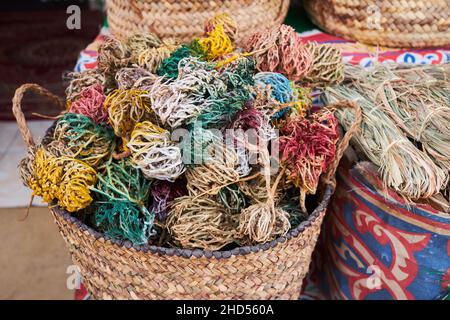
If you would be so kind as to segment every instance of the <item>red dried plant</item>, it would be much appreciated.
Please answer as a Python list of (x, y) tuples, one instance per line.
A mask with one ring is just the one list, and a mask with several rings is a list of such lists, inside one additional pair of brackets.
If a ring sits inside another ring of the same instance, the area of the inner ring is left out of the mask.
[(331, 111), (325, 109), (313, 114), (308, 118), (298, 117), (293, 119), (289, 119), (280, 130), (281, 135), (280, 140), (281, 163), (286, 167), (288, 177), (293, 184), (300, 188), (301, 196), (301, 207), (305, 212), (305, 198), (306, 194), (315, 194), (319, 181), (320, 175), (328, 169), (328, 167), (335, 157), (336, 149), (336, 144), (339, 138), (338, 129), (338, 122)]

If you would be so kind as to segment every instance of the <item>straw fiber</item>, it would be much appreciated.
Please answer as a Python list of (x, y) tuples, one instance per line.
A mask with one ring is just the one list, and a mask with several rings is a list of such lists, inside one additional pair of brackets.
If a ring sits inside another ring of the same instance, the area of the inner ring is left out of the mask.
[[(223, 251), (194, 250), (150, 245), (134, 246), (128, 241), (115, 241), (91, 228), (72, 215), (57, 206), (51, 206), (50, 209), (71, 254), (74, 263), (80, 267), (83, 280), (93, 299), (298, 299), (303, 279), (308, 270), (313, 250), (320, 232), (320, 227), (335, 186), (334, 175), (339, 161), (335, 161), (330, 167), (323, 180), (324, 186), (319, 205), (306, 220), (283, 236), (269, 242), (252, 246), (245, 246)], [(21, 104), (25, 92), (31, 90), (49, 98), (58, 104), (62, 103), (49, 92), (36, 84), (25, 84), (17, 90), (13, 102), (13, 109), (21, 133), (29, 148), (33, 148), (35, 143), (26, 123)], [(339, 144), (337, 154), (339, 158), (347, 147), (352, 133), (350, 129)], [(360, 116), (359, 107), (351, 103), (342, 103), (342, 107), (353, 107)], [(360, 121), (355, 123), (355, 130), (360, 126)], [(54, 128), (50, 127), (47, 134), (51, 134)]]
[(450, 4), (448, 0), (327, 0), (304, 0), (304, 7), (315, 24), (330, 33), (369, 44), (391, 47), (413, 48), (445, 46), (450, 44)]
[(188, 42), (204, 33), (203, 23), (218, 13), (228, 13), (238, 24), (237, 44), (258, 30), (275, 26), (281, 24), (286, 16), (290, 0), (214, 0), (210, 1), (200, 0), (159, 0), (155, 1), (149, 0), (107, 0), (107, 7), (108, 22), (113, 34), (118, 38), (126, 38), (137, 32), (153, 32), (163, 39), (168, 38), (176, 39), (182, 43)]

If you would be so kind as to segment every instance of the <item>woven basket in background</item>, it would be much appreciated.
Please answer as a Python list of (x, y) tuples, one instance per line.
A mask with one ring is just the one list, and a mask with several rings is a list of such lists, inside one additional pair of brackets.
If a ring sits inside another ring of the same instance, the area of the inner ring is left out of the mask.
[(393, 47), (434, 47), (450, 45), (450, 0), (303, 0), (304, 7), (314, 23), (329, 33), (369, 44)]
[(108, 21), (112, 34), (119, 38), (125, 38), (139, 31), (153, 32), (162, 38), (173, 38), (181, 42), (187, 42), (203, 34), (203, 23), (218, 13), (228, 13), (236, 20), (239, 31), (237, 38), (238, 43), (258, 30), (267, 27), (271, 27), (282, 23), (288, 11), (290, 0), (201, 0), (106, 0)]

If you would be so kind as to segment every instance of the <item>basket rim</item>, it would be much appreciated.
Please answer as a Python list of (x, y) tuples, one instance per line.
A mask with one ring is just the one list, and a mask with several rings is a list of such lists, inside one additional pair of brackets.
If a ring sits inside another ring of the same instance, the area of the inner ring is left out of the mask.
[(166, 247), (146, 244), (144, 245), (134, 245), (128, 240), (113, 239), (87, 225), (66, 211), (57, 206), (49, 207), (53, 214), (58, 215), (69, 223), (74, 225), (82, 232), (92, 237), (97, 241), (110, 243), (133, 251), (145, 253), (159, 254), (165, 256), (174, 256), (186, 258), (188, 259), (192, 257), (199, 258), (210, 258), (214, 257), (218, 259), (222, 258), (227, 259), (233, 256), (243, 256), (261, 251), (265, 251), (298, 236), (306, 230), (320, 215), (323, 211), (327, 209), (330, 199), (334, 192), (334, 186), (327, 184), (320, 202), (308, 218), (295, 228), (291, 230), (285, 235), (268, 242), (251, 246), (244, 246), (235, 248), (230, 250), (218, 251), (214, 251), (199, 249), (193, 249)]

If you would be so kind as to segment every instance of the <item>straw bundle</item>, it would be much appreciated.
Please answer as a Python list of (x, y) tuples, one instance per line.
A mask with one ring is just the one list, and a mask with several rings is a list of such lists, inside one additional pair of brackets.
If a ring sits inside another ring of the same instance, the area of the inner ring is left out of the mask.
[(67, 101), (69, 102), (77, 100), (79, 98), (82, 91), (84, 89), (94, 85), (103, 85), (105, 81), (104, 75), (95, 69), (91, 70), (86, 70), (82, 72), (73, 72), (67, 73), (64, 77), (68, 79), (69, 83), (65, 91)]
[(108, 114), (103, 105), (105, 100), (105, 96), (101, 84), (97, 83), (85, 88), (80, 92), (79, 97), (71, 101), (68, 111), (70, 113), (82, 114), (90, 118), (99, 124), (107, 122), (108, 118)]
[(154, 83), (158, 77), (145, 69), (138, 67), (127, 67), (119, 70), (115, 77), (117, 83), (118, 89), (127, 90), (134, 88), (140, 90), (147, 91)]
[(110, 124), (113, 128), (116, 135), (123, 138), (128, 139), (135, 125), (139, 122), (147, 120), (151, 120), (155, 117), (152, 117), (153, 111), (150, 106), (150, 100), (144, 95), (148, 92), (142, 90), (134, 89), (124, 90), (116, 89), (108, 95), (105, 101), (104, 106), (108, 111)]
[(58, 157), (54, 155), (41, 146), (30, 148), (27, 157), (22, 160), (19, 166), (20, 170), (20, 176), (24, 185), (29, 186), (33, 191), (33, 195), (40, 196), (47, 202), (50, 203), (56, 200), (56, 204), (70, 212), (74, 212), (82, 209), (88, 206), (92, 201), (89, 188), (96, 182), (96, 171), (85, 163), (75, 159), (67, 157)]
[(450, 113), (449, 103), (450, 95), (450, 84), (446, 78), (450, 72), (450, 64), (440, 66), (431, 66), (406, 68), (378, 65), (371, 71), (361, 74), (362, 78), (368, 76), (369, 80), (361, 83), (362, 87), (368, 90), (373, 90), (375, 94), (375, 101), (381, 108), (396, 124), (409, 137), (415, 141), (420, 142), (422, 150), (428, 154), (433, 160), (437, 164), (444, 170), (450, 170)]
[(223, 14), (218, 14), (213, 17), (205, 22), (204, 27), (204, 29), (205, 33), (209, 33), (215, 29), (217, 25), (221, 25), (224, 29), (224, 33), (229, 37), (232, 42), (234, 42), (238, 33), (238, 27), (236, 22), (231, 16), (226, 13), (221, 13)]
[[(367, 72), (357, 68), (348, 68), (347, 84), (326, 89), (326, 97), (329, 102), (338, 101), (344, 99), (355, 100), (361, 106), (363, 113), (363, 120), (360, 133), (354, 136), (353, 140), (369, 159), (380, 168), (382, 178), (386, 185), (409, 199), (428, 198), (436, 194), (448, 184), (448, 170), (441, 154), (448, 152), (448, 137), (445, 133), (448, 126), (445, 122), (447, 118), (441, 115), (442, 123), (433, 115), (439, 112), (445, 113), (445, 96), (448, 96), (448, 87), (439, 89), (429, 87), (433, 83), (437, 85), (439, 81), (421, 85), (418, 80), (411, 80), (411, 73), (403, 79), (399, 77), (404, 71), (399, 71), (387, 76), (392, 70), (380, 66)], [(336, 116), (346, 129), (353, 119), (353, 115), (346, 110), (338, 110)], [(423, 145), (426, 152), (422, 151), (404, 135), (402, 129), (413, 138), (417, 138)], [(431, 74), (423, 73), (424, 78)], [(441, 164), (442, 168), (435, 163)]]
[(195, 195), (210, 194), (215, 195), (221, 190), (218, 187), (238, 181), (239, 177), (239, 173), (236, 169), (238, 162), (237, 154), (231, 149), (224, 147), (220, 144), (210, 144), (207, 148), (207, 154), (209, 155), (206, 159), (204, 164), (195, 166), (186, 170), (187, 188), (190, 195)]
[(302, 42), (300, 37), (292, 27), (285, 25), (281, 25), (264, 31), (258, 32), (253, 35), (245, 41), (244, 48), (247, 52), (254, 52), (254, 58), (256, 62), (256, 66), (259, 71), (269, 71), (281, 73), (291, 80), (296, 81), (308, 73), (311, 67), (312, 59), (310, 53)]
[(95, 168), (102, 165), (104, 160), (110, 156), (115, 146), (114, 139), (114, 135), (111, 129), (105, 126), (96, 123), (88, 117), (81, 114), (73, 114), (69, 113), (57, 120), (54, 130), (52, 138), (46, 146), (47, 149), (57, 156), (69, 156), (78, 159)]
[(122, 160), (115, 162), (107, 163), (105, 173), (98, 173), (98, 180), (95, 186), (90, 188), (96, 195), (96, 201), (94, 204), (96, 209), (95, 218), (96, 225), (110, 237), (122, 239), (127, 239), (136, 244), (142, 244), (147, 243), (149, 237), (152, 233), (153, 222), (155, 215), (147, 210), (149, 189), (151, 182), (145, 179), (139, 169), (133, 167), (131, 163), (127, 160)]
[(175, 199), (172, 205), (172, 209), (168, 215), (166, 226), (174, 241), (177, 245), (186, 248), (202, 248), (206, 250), (219, 250), (226, 245), (235, 241), (236, 217), (227, 212), (221, 204), (209, 198), (186, 196)]
[(309, 52), (312, 58), (312, 65), (309, 71), (302, 80), (315, 86), (316, 87), (323, 87), (329, 85), (338, 84), (342, 82), (344, 78), (344, 65), (340, 50), (331, 44), (319, 44), (315, 42), (310, 42), (306, 44), (306, 48)]
[(173, 143), (170, 139), (170, 132), (159, 127), (147, 120), (136, 125), (131, 135), (130, 141), (126, 144), (131, 152), (133, 162), (136, 167), (141, 169), (146, 178), (164, 180), (173, 182), (176, 179), (184, 172), (185, 168), (182, 161), (180, 148)]

